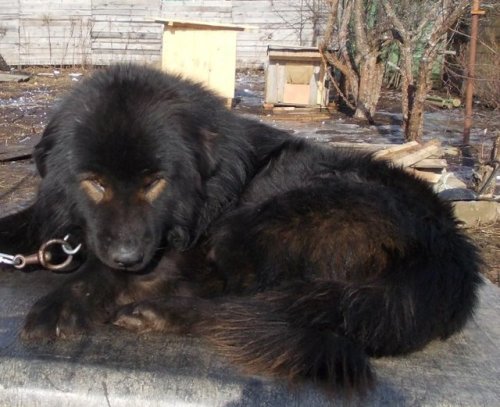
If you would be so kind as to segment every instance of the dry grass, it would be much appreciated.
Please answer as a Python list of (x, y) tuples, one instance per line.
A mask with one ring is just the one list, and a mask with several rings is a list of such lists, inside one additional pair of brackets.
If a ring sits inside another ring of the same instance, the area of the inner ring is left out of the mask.
[(495, 224), (468, 229), (466, 233), (470, 236), (480, 249), (485, 263), (483, 271), (489, 280), (498, 286), (500, 286), (500, 221), (497, 221)]

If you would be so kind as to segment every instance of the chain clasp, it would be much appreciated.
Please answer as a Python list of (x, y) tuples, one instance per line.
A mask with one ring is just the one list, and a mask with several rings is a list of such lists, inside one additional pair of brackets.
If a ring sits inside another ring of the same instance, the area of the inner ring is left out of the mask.
[[(22, 269), (29, 265), (40, 265), (45, 268), (54, 271), (62, 270), (71, 263), (75, 254), (78, 253), (82, 246), (81, 242), (74, 249), (68, 241), (70, 235), (66, 235), (63, 239), (51, 239), (41, 245), (37, 252), (26, 256), (19, 254), (15, 255), (11, 255), (0, 253), (0, 263), (11, 265), (18, 269)], [(58, 245), (59, 245), (66, 256), (63, 262), (56, 263), (52, 263), (53, 257), (51, 250)]]

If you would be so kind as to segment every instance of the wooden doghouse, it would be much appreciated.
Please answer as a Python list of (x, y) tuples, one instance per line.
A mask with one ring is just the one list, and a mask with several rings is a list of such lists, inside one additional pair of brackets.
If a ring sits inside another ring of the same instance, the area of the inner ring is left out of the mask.
[(162, 44), (162, 69), (174, 73), (201, 83), (205, 85), (227, 100), (228, 107), (230, 107), (234, 97), (235, 87), (236, 45), (236, 36), (237, 32), (245, 30), (245, 27), (235, 25), (163, 19), (156, 19), (155, 21), (163, 24), (164, 28)]
[(307, 47), (282, 47), (270, 46), (268, 49), (268, 66), (266, 72), (265, 101), (266, 106), (274, 106), (278, 105), (287, 106), (307, 106), (326, 107), (328, 104), (328, 96), (329, 91), (326, 85), (326, 71), (319, 52), (317, 48)]

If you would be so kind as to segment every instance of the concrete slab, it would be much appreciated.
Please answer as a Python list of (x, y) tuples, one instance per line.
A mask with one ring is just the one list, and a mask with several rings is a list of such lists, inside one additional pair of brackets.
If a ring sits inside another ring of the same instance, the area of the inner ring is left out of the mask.
[(196, 338), (154, 335), (138, 337), (113, 327), (104, 327), (85, 339), (47, 344), (24, 344), (17, 338), (23, 319), (34, 300), (50, 290), (65, 277), (44, 272), (25, 274), (0, 270), (0, 406), (114, 406), (223, 406), (227, 407), (246, 406), (358, 406), (500, 406), (500, 289), (490, 284), (485, 284), (481, 291), (481, 306), (464, 331), (445, 342), (435, 342), (422, 351), (403, 358), (384, 358), (373, 361), (379, 382), (373, 392), (363, 399), (328, 398), (312, 385), (293, 390), (283, 382), (241, 375)]
[(22, 74), (1, 73), (0, 74), (0, 82), (24, 82), (29, 80), (31, 76), (32, 75)]
[(472, 227), (482, 225), (492, 224), (500, 219), (500, 203), (493, 201), (455, 201), (453, 204), (455, 215), (466, 227)]

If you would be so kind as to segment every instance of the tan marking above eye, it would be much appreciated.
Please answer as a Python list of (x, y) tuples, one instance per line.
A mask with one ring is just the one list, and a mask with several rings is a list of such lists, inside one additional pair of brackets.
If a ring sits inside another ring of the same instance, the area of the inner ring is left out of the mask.
[(147, 201), (152, 202), (157, 199), (160, 194), (164, 191), (167, 186), (167, 181), (163, 178), (155, 178), (144, 187), (144, 197)]
[(90, 199), (91, 199), (96, 203), (100, 203), (105, 200), (108, 200), (111, 196), (111, 190), (104, 185), (99, 179), (95, 179), (89, 178), (90, 179), (85, 179), (80, 182), (80, 186)]

